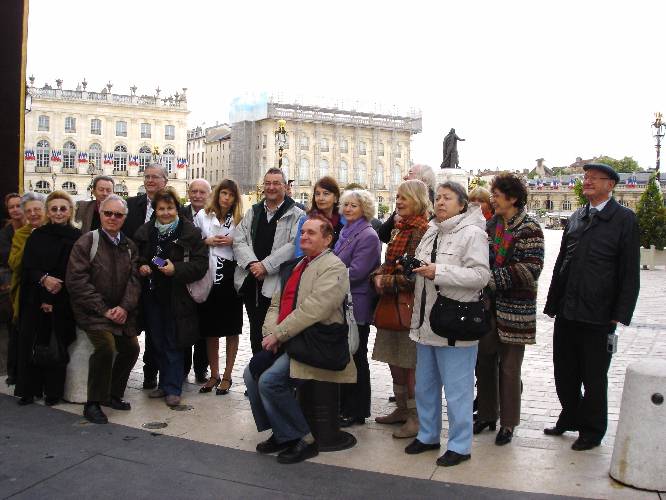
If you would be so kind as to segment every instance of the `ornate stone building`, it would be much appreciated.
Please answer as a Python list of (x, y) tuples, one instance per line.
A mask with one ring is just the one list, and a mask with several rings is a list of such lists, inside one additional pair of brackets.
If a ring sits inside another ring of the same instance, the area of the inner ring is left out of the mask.
[(327, 174), (335, 177), (343, 189), (348, 183), (359, 183), (374, 193), (378, 202), (393, 206), (395, 190), (410, 166), (410, 137), (422, 130), (421, 112), (401, 114), (374, 113), (292, 103), (270, 99), (254, 106), (250, 112), (232, 110), (231, 155), (230, 176), (239, 182), (242, 192), (255, 192), (264, 172), (270, 167), (279, 165), (274, 135), (277, 119), (285, 119), (288, 136), (288, 144), (283, 156), (283, 169), (289, 179), (294, 179), (293, 194), (298, 201), (305, 202), (310, 198), (313, 186), (317, 179)]
[(35, 87), (31, 76), (28, 92), (32, 98), (32, 110), (26, 115), (25, 128), (24, 189), (47, 193), (54, 189), (62, 189), (70, 193), (76, 200), (88, 198), (90, 181), (94, 175), (105, 174), (115, 177), (117, 194), (132, 196), (143, 190), (142, 172), (156, 151), (169, 173), (169, 183), (184, 197), (186, 189), (187, 146), (187, 102), (185, 92), (161, 99), (159, 87), (153, 95), (138, 95), (136, 86), (131, 87), (129, 95), (111, 93), (112, 84), (108, 83), (100, 92), (88, 91), (85, 80), (74, 90), (63, 90), (61, 80), (57, 80), (57, 89), (46, 85), (41, 88)]
[(231, 137), (231, 128), (227, 123), (210, 127), (204, 129), (200, 126), (188, 131), (188, 137), (187, 144), (189, 165), (187, 171), (187, 179), (205, 178), (213, 186), (229, 175), (229, 168)]

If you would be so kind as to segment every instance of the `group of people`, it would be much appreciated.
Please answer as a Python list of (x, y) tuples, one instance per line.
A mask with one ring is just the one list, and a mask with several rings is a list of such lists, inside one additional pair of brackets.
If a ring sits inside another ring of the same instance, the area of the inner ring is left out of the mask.
[[(85, 418), (98, 424), (108, 420), (101, 406), (128, 411), (131, 405), (123, 399), (128, 377), (139, 356), (138, 333), (146, 332), (143, 387), (172, 407), (180, 404), (182, 385), (193, 364), (201, 393), (228, 393), (243, 323), (243, 305), (248, 315), (252, 359), (242, 374), (258, 431), (272, 429), (270, 437), (256, 446), (259, 453), (278, 453), (278, 463), (296, 463), (316, 455), (319, 448), (293, 390), (309, 380), (340, 384), (339, 425), (362, 425), (370, 415), (371, 390), (368, 345), (371, 324), (378, 327), (371, 359), (389, 364), (395, 408), (375, 421), (397, 425), (394, 438), (412, 438), (404, 452), (416, 454), (440, 448), (443, 388), (450, 427), (445, 451), (436, 462), (451, 467), (471, 458), (472, 436), (500, 424), (494, 443), (508, 445), (520, 420), (524, 346), (536, 343), (537, 286), (544, 259), (544, 237), (538, 222), (526, 212), (527, 192), (523, 180), (512, 174), (497, 175), (489, 189), (477, 188), (468, 194), (462, 185), (451, 181), (437, 185), (430, 167), (414, 164), (397, 190), (395, 212), (377, 225), (374, 197), (361, 187), (347, 186), (343, 193), (334, 178), (327, 176), (316, 181), (307, 212), (288, 195), (289, 183), (280, 169), (270, 168), (263, 178), (263, 198), (244, 213), (237, 183), (227, 178), (213, 188), (202, 178), (189, 183), (189, 204), (182, 206), (162, 166), (153, 163), (144, 172), (145, 193), (126, 200), (113, 194), (113, 178), (101, 176), (93, 180), (94, 201), (79, 203), (75, 225), (75, 206), (67, 193), (9, 195), (5, 201), (11, 219), (0, 235), (11, 276), (11, 307), (8, 383), (15, 383), (20, 405), (44, 395), (46, 404), (56, 404), (63, 396), (68, 345), (80, 334), (86, 334), (95, 349), (90, 357)], [(587, 164), (583, 190), (590, 202), (573, 214), (565, 230), (544, 312), (556, 317), (554, 339), (555, 382), (563, 410), (555, 427), (543, 430), (549, 436), (577, 430), (576, 451), (598, 446), (606, 430), (606, 374), (612, 355), (606, 347), (618, 321), (629, 325), (638, 294), (638, 234), (635, 216), (611, 197), (618, 175), (605, 164)], [(351, 295), (359, 345), (337, 369), (305, 363), (293, 352), (294, 339), (305, 332), (335, 332), (346, 322), (347, 296)], [(439, 307), (475, 307), (482, 311), (484, 331), (475, 337), (458, 337), (433, 325), (432, 313)], [(219, 367), (219, 337), (226, 338), (225, 369)], [(382, 242), (388, 244), (382, 262)], [(386, 313), (395, 308), (397, 320)]]

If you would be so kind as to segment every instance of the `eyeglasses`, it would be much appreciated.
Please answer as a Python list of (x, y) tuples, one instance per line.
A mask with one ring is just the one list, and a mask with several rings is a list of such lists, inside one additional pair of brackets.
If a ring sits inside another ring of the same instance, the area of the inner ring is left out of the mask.
[(604, 180), (611, 180), (610, 178), (606, 177), (597, 177), (589, 176), (585, 175), (583, 178), (584, 181), (597, 182), (595, 181)]
[(283, 182), (279, 181), (274, 181), (272, 182), (264, 182), (264, 187), (272, 187), (270, 186), (277, 187), (283, 185)]
[(69, 206), (51, 206), (49, 209), (50, 212), (55, 213), (61, 212), (62, 213), (69, 211)]
[(147, 174), (143, 176), (145, 180), (156, 180), (163, 179), (163, 176), (159, 175), (153, 175)]
[(109, 218), (113, 217), (117, 219), (121, 219), (125, 217), (126, 214), (121, 212), (117, 212), (104, 210), (102, 213), (105, 217)]

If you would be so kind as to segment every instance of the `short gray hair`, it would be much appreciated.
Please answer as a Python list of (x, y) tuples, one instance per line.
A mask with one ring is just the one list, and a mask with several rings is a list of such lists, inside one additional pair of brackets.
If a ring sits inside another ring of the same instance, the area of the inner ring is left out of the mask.
[(111, 194), (100, 203), (100, 211), (104, 209), (104, 206), (110, 202), (115, 201), (120, 202), (122, 205), (125, 211), (125, 215), (127, 215), (128, 211), (127, 203), (125, 199), (115, 194)]
[(158, 169), (165, 180), (166, 181), (168, 181), (168, 174), (167, 170), (162, 164), (158, 163), (150, 163), (149, 165), (145, 167), (146, 170), (150, 168), (157, 169)]
[(436, 178), (435, 174), (433, 170), (430, 166), (423, 164), (416, 164), (411, 167), (412, 169), (417, 168), (418, 170), (417, 179), (418, 179), (425, 183), (428, 188), (434, 190), (436, 182)]
[(198, 178), (191, 180), (188, 187), (188, 191), (195, 182), (201, 182), (205, 184), (209, 192), (213, 191), (212, 190), (212, 188), (210, 184), (206, 179), (202, 178)]
[(452, 181), (446, 181), (448, 182), (441, 183), (437, 186), (437, 190), (442, 189), (447, 189), (455, 193), (458, 199), (458, 203), (464, 206), (463, 212), (465, 212), (467, 209), (469, 201), (468, 195), (464, 187), (460, 183)]
[(359, 190), (345, 190), (340, 198), (340, 207), (349, 200), (353, 199), (359, 202), (362, 209), (364, 218), (369, 221), (374, 217), (375, 211), (375, 205), (373, 196), (366, 190), (357, 189)]
[(287, 185), (288, 183), (284, 171), (276, 167), (273, 167), (268, 169), (264, 175), (264, 180), (266, 176), (266, 175), (273, 174), (273, 175), (277, 174), (281, 175), (284, 184)]
[(45, 205), (46, 196), (42, 194), (34, 192), (26, 192), (21, 198), (20, 206), (23, 211), (27, 203), (33, 201), (38, 201)]

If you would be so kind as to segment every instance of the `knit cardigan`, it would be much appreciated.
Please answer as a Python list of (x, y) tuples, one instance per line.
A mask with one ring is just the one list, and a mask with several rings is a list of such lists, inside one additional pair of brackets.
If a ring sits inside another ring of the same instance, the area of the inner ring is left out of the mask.
[(513, 232), (513, 239), (508, 249), (506, 257), (501, 267), (496, 266), (493, 248), (493, 241), (499, 217), (495, 216), (486, 224), (490, 243), (490, 256), (491, 278), (489, 282), (490, 294), (494, 299), (494, 308), (496, 312), (497, 330), (501, 342), (512, 344), (534, 344), (536, 335), (536, 305), (538, 280), (543, 267), (544, 255), (544, 237), (540, 224), (523, 209), (508, 221), (507, 228)]

